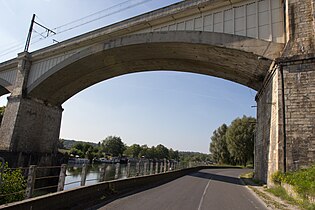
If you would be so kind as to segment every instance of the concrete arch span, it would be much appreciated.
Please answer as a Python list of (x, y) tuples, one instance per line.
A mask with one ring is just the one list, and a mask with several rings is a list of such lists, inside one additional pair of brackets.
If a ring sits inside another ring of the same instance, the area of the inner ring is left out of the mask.
[[(53, 105), (59, 105), (77, 93), (86, 88), (101, 81), (121, 75), (136, 72), (158, 70), (170, 70), (197, 73), (218, 77), (233, 81), (258, 90), (261, 86), (264, 78), (273, 59), (279, 55), (284, 45), (240, 36), (219, 33), (207, 32), (178, 31), (176, 32), (162, 32), (130, 35), (94, 45), (79, 52), (53, 67), (32, 84), (28, 88), (28, 96), (42, 100)], [(257, 59), (262, 56), (264, 59)]]

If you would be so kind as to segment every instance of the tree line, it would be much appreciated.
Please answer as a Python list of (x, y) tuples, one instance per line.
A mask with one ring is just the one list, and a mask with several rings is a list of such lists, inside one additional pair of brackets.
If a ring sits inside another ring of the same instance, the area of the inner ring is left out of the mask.
[[(107, 156), (118, 157), (125, 156), (133, 158), (164, 159), (164, 158), (169, 159), (187, 161), (213, 161), (220, 164), (245, 165), (253, 162), (254, 154), (254, 135), (256, 118), (244, 116), (241, 118), (237, 118), (232, 122), (230, 126), (223, 124), (213, 132), (210, 145), (210, 155), (200, 153), (175, 151), (171, 148), (169, 149), (161, 144), (155, 146), (149, 147), (145, 145), (134, 144), (129, 146), (123, 143), (120, 137), (113, 136), (109, 136), (96, 145), (94, 144), (82, 142), (77, 143), (70, 149), (69, 154), (75, 156), (86, 158), (91, 160), (96, 158), (109, 157)], [(5, 106), (0, 107), (0, 125), (4, 114)], [(59, 140), (58, 148), (63, 149), (63, 139)]]
[[(173, 150), (172, 148), (168, 148), (161, 144), (154, 146), (150, 147), (146, 145), (133, 144), (128, 146), (124, 143), (120, 137), (116, 136), (109, 136), (100, 142), (95, 146), (89, 143), (85, 142), (79, 142), (73, 145), (73, 146), (68, 152), (69, 155), (77, 157), (92, 159), (106, 158), (115, 157), (123, 157), (123, 156), (131, 158), (135, 158), (160, 159), (170, 159), (178, 161), (180, 157), (178, 150)], [(59, 149), (63, 149), (63, 140), (61, 139), (59, 143)]]
[(256, 122), (256, 118), (244, 116), (242, 118), (238, 118), (234, 119), (229, 127), (225, 124), (222, 125), (213, 132), (211, 139), (210, 148), (210, 152), (214, 161), (220, 164), (244, 165), (245, 166), (249, 163), (253, 163), (254, 155), (254, 138)]

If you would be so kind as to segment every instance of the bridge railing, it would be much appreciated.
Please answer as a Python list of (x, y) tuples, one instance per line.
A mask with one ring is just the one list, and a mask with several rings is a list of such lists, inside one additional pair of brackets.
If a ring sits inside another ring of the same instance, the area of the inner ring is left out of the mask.
[[(193, 167), (205, 165), (207, 163), (199, 162), (192, 162), (186, 163), (166, 160), (162, 161), (150, 161), (145, 161), (129, 162), (126, 164), (122, 164), (118, 163), (114, 164), (105, 164), (97, 165), (97, 169), (93, 171), (93, 176), (89, 176), (92, 165), (88, 164), (74, 165), (68, 164), (64, 164), (60, 166), (51, 166), (45, 167), (33, 165), (26, 168), (7, 168), (6, 170), (14, 171), (15, 170), (19, 170), (26, 180), (26, 189), (16, 192), (9, 192), (0, 195), (0, 204), (6, 203), (5, 200), (10, 200), (5, 198), (13, 195), (20, 194), (22, 198), (26, 199), (42, 195), (49, 193), (72, 189), (77, 187), (95, 184), (100, 182), (137, 177), (146, 176), (156, 174), (166, 173), (170, 171), (180, 170)], [(73, 171), (74, 167), (76, 169), (75, 174)]]

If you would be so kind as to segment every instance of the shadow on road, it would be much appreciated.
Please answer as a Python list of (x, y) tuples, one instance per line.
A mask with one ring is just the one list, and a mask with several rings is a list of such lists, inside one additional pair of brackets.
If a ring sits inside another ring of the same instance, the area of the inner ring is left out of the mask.
[(229, 184), (243, 185), (240, 180), (241, 179), (233, 177), (221, 175), (210, 173), (202, 172), (200, 171), (192, 174), (189, 174), (189, 176), (192, 176), (200, 178), (209, 179), (222, 182), (231, 183)]

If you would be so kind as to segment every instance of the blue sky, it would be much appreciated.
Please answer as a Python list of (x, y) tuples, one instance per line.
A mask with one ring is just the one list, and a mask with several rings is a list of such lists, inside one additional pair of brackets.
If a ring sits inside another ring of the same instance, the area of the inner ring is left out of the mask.
[[(256, 116), (256, 109), (250, 107), (256, 104), (254, 100), (256, 92), (244, 86), (221, 79), (197, 74), (168, 71), (154, 71), (156, 72), (137, 73), (125, 75), (101, 82), (83, 91), (71, 98), (62, 105), (64, 109), (60, 137), (63, 138), (97, 142), (110, 135), (116, 135), (121, 137), (123, 141), (129, 145), (135, 143), (152, 146), (160, 143), (177, 150), (194, 151), (208, 153), (210, 140), (213, 131), (223, 123), (229, 124), (234, 118), (244, 115)], [(37, 21), (50, 28), (55, 28), (64, 24), (126, 1), (96, 0), (91, 1), (85, 0), (30, 0), (26, 1), (20, 0), (0, 0), (0, 18), (1, 22), (0, 33), (0, 62), (13, 58), (23, 50), (31, 16), (34, 12), (38, 17)], [(162, 7), (179, 1), (171, 0), (153, 0), (131, 9), (122, 11), (94, 22), (56, 36), (42, 40), (30, 47), (31, 51), (53, 44), (52, 39), (60, 41), (154, 9)], [(142, 0), (134, 0), (106, 11), (94, 18), (107, 14)], [(6, 105), (6, 95), (0, 98), (0, 105)], [(9, 47), (13, 52), (3, 51)], [(37, 32), (42, 32), (40, 28), (35, 28)], [(19, 49), (15, 49), (13, 45), (17, 45)], [(39, 39), (38, 35), (33, 42)]]

